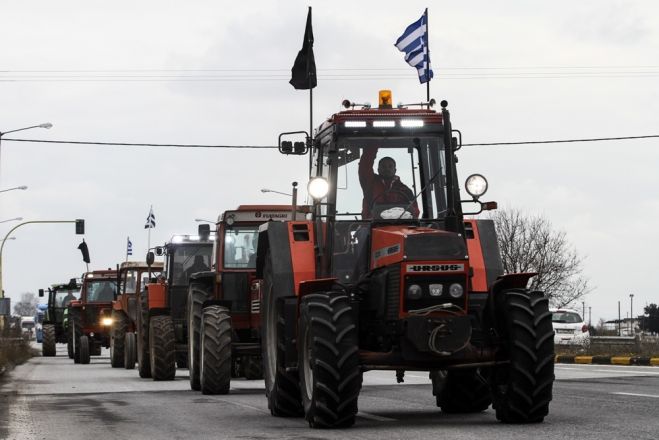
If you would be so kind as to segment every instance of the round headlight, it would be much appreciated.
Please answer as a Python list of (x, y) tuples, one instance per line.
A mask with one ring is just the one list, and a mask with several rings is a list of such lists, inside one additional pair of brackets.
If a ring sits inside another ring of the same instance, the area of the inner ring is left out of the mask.
[(460, 284), (456, 283), (452, 283), (449, 288), (449, 292), (450, 296), (454, 298), (458, 298), (462, 296), (463, 294), (463, 288)]
[(407, 295), (408, 299), (412, 299), (415, 300), (421, 298), (422, 294), (422, 288), (418, 285), (414, 284), (408, 287)]
[(329, 186), (328, 181), (321, 177), (315, 177), (308, 183), (307, 190), (310, 196), (316, 200), (320, 200), (326, 196), (329, 190)]
[(485, 194), (488, 188), (488, 183), (484, 176), (477, 174), (471, 174), (467, 179), (465, 183), (466, 190), (470, 195), (476, 199)]

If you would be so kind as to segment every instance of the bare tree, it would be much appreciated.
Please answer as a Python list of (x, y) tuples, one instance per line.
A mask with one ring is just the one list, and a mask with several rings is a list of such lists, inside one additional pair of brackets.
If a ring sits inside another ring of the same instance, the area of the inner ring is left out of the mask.
[(36, 307), (39, 301), (35, 294), (30, 292), (26, 292), (21, 294), (21, 300), (14, 305), (14, 314), (21, 316), (34, 316), (36, 312)]
[(515, 209), (504, 209), (495, 212), (490, 216), (494, 220), (505, 273), (535, 272), (539, 274), (532, 278), (528, 287), (531, 289), (544, 291), (553, 306), (558, 307), (568, 306), (585, 295), (590, 291), (588, 279), (583, 276), (583, 259), (567, 240), (565, 232), (554, 230), (548, 220), (541, 216), (527, 215)]

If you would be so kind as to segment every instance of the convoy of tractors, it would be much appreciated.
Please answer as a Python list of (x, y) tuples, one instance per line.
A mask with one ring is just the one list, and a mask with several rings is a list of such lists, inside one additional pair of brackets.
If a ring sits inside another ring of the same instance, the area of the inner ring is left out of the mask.
[(554, 378), (554, 340), (548, 301), (543, 293), (525, 289), (533, 273), (504, 274), (493, 221), (476, 216), (485, 210), (496, 209), (496, 203), (480, 201), (488, 183), (480, 173), (467, 177), (465, 185), (469, 198), (461, 195), (456, 163), (462, 135), (452, 127), (446, 100), (436, 112), (432, 102), (392, 108), (390, 91), (383, 92), (377, 108), (344, 101), (345, 110), (331, 116), (314, 132), (282, 133), (278, 150), (285, 155), (309, 155), (308, 204), (298, 205), (295, 184), (291, 205), (243, 205), (222, 212), (213, 229), (202, 223), (195, 235), (174, 235), (168, 243), (149, 250), (144, 262), (127, 261), (113, 268), (86, 272), (81, 278), (47, 288), (48, 304), (43, 326), (43, 356), (55, 356), (55, 343), (67, 343), (69, 357), (83, 365), (109, 347), (112, 368), (138, 369), (139, 377), (160, 381), (176, 379), (177, 369), (188, 369), (191, 389), (206, 394), (230, 394), (232, 380), (264, 379), (266, 400), (273, 416), (303, 416), (312, 428), (339, 428), (354, 425), (364, 373), (370, 370), (392, 370), (392, 380), (403, 381), (406, 371), (428, 371), (437, 405), (445, 413), (478, 413), (492, 406), (499, 421), (506, 423), (540, 423), (548, 413)]

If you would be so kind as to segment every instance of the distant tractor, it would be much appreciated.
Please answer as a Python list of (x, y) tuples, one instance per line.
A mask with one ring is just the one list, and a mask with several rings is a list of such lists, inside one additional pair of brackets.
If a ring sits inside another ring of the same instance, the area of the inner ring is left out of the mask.
[[(156, 254), (165, 256), (164, 272), (154, 282), (147, 284), (145, 289), (138, 293), (137, 334), (137, 348), (138, 368), (140, 377), (158, 380), (174, 380), (176, 367), (187, 368), (187, 324), (185, 316), (189, 278), (194, 273), (208, 271), (210, 266), (213, 242), (208, 235), (176, 235), (165, 246), (156, 248)], [(153, 263), (154, 257), (153, 251), (147, 255), (147, 263)]]
[(110, 344), (110, 331), (112, 323), (112, 305), (117, 293), (117, 270), (97, 270), (83, 274), (80, 300), (70, 301), (68, 308), (68, 327), (70, 334), (69, 342), (75, 363), (90, 364), (90, 356), (97, 356), (101, 354), (102, 347), (109, 348)]
[(307, 189), (314, 201), (310, 220), (265, 223), (260, 229), (256, 270), (261, 282), (262, 342), (266, 393), (271, 414), (278, 416), (304, 415), (311, 428), (350, 427), (355, 421), (364, 370), (392, 370), (401, 382), (406, 371), (429, 371), (437, 406), (446, 413), (470, 413), (483, 411), (492, 404), (499, 420), (506, 423), (540, 423), (549, 412), (554, 376), (554, 339), (547, 297), (541, 292), (525, 289), (533, 273), (504, 274), (493, 221), (468, 217), (496, 207), (496, 203), (478, 200), (487, 191), (487, 181), (480, 173), (467, 177), (465, 185), (470, 197), (462, 201), (456, 163), (462, 135), (452, 128), (446, 101), (442, 101), (440, 112), (431, 109), (435, 101), (393, 108), (390, 91), (382, 91), (378, 109), (343, 101), (346, 109), (331, 116), (319, 127), (312, 142), (280, 141), (282, 154), (310, 154), (310, 179)]
[[(81, 286), (74, 277), (66, 284), (54, 284), (47, 290), (48, 294), (48, 304), (47, 302), (42, 327), (43, 338), (42, 345), (42, 352), (43, 356), (56, 356), (56, 343), (68, 343), (68, 339), (67, 330), (65, 326), (66, 310), (70, 302), (79, 299)], [(44, 297), (45, 293), (43, 289), (39, 289), (39, 297)], [(72, 349), (69, 353), (69, 357), (73, 358)]]
[(119, 267), (119, 294), (112, 304), (112, 320), (110, 348), (110, 360), (112, 368), (119, 368), (134, 369), (137, 358), (137, 344), (136, 339), (138, 306), (137, 308), (138, 293), (145, 288), (150, 279), (161, 275), (163, 264), (154, 262), (150, 267), (144, 262), (124, 262)]
[(241, 205), (235, 210), (226, 211), (218, 220), (216, 227), (213, 270), (195, 273), (190, 277), (187, 306), (188, 346), (188, 363), (191, 389), (207, 394), (223, 394), (229, 391), (231, 377), (244, 377), (248, 379), (262, 379), (263, 375), (260, 341), (260, 299), (257, 291), (250, 288), (255, 279), (258, 226), (268, 221), (292, 220), (292, 207), (285, 205)]

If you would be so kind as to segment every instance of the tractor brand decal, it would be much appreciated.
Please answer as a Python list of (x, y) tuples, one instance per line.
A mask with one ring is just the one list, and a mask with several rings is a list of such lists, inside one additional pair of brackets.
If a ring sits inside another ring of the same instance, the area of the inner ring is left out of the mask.
[(272, 219), (288, 219), (290, 215), (290, 212), (264, 212), (258, 211), (254, 214), (255, 218)]
[(406, 272), (431, 272), (435, 273), (442, 272), (464, 272), (464, 264), (408, 264), (406, 268)]
[[(244, 222), (253, 221), (266, 222), (270, 220), (285, 221), (293, 219), (290, 211), (235, 211), (225, 217), (227, 218), (232, 217), (234, 222)], [(303, 214), (299, 215), (303, 218)]]
[(396, 244), (396, 245), (391, 246), (377, 250), (374, 252), (373, 256), (374, 260), (377, 260), (381, 258), (399, 253), (401, 249), (400, 244)]

